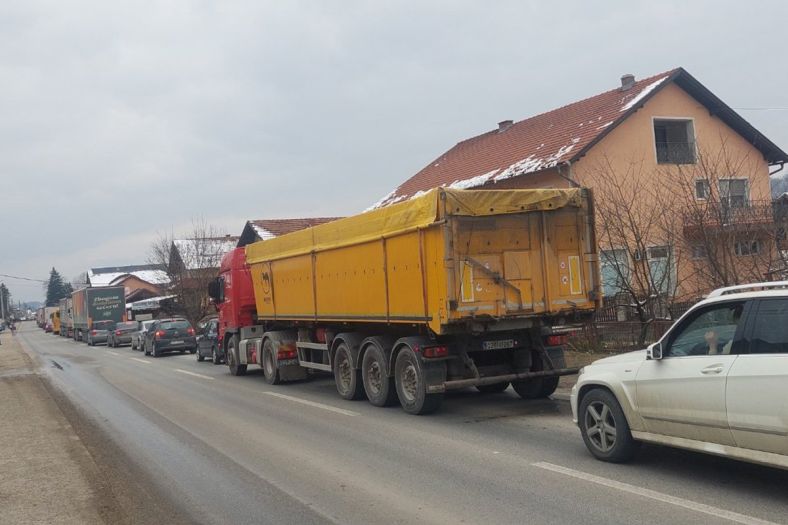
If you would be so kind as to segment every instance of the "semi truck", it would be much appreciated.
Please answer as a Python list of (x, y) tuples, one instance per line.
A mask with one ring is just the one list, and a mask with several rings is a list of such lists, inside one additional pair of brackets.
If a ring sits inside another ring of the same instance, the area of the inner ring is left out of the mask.
[(483, 392), (501, 392), (511, 385), (522, 398), (546, 397), (554, 392), (560, 376), (578, 372), (564, 364), (565, 337), (596, 309), (601, 299), (591, 191), (584, 189), (526, 190), (455, 190), (440, 188), (404, 202), (238, 248), (223, 257), (218, 275), (207, 291), (219, 310), (219, 341), (232, 375), (245, 375), (248, 365), (259, 364), (269, 385), (304, 378), (317, 371), (333, 374), (339, 396), (348, 399), (366, 398), (375, 406), (399, 403), (406, 412), (420, 415), (438, 409), (446, 391), (474, 387)]
[(117, 322), (126, 321), (125, 296), (125, 289), (121, 286), (114, 287), (88, 287), (77, 290), (72, 293), (72, 312), (73, 332), (72, 336), (75, 341), (86, 341), (86, 337), (94, 322), (102, 320), (109, 320)]
[(71, 296), (60, 300), (59, 304), (60, 318), (60, 326), (59, 335), (65, 337), (73, 337), (72, 301)]
[(43, 309), (42, 317), (43, 315), (43, 321), (42, 328), (46, 329), (47, 326), (49, 326), (51, 331), (54, 331), (54, 322), (53, 315), (59, 308), (55, 306), (46, 306)]

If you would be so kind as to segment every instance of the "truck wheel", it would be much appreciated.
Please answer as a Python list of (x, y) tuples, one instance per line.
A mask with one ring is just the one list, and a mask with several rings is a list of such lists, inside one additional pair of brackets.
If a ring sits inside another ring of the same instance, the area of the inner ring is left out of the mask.
[(386, 360), (383, 352), (375, 345), (370, 345), (365, 352), (362, 361), (362, 372), (363, 384), (366, 395), (370, 403), (376, 406), (389, 406), (397, 402), (397, 397), (396, 388), (393, 379), (386, 374)]
[(274, 356), (273, 347), (273, 343), (271, 339), (266, 339), (263, 346), (262, 353), (262, 360), (264, 376), (266, 382), (271, 385), (276, 385), (281, 382), (279, 373)]
[(491, 384), (485, 385), (477, 385), (476, 388), (479, 392), (484, 393), (499, 393), (505, 391), (509, 386), (510, 382), (504, 382), (502, 383)]
[(586, 394), (581, 400), (578, 412), (579, 425), (584, 442), (591, 453), (598, 459), (611, 462), (624, 462), (632, 458), (636, 451), (638, 444), (632, 437), (628, 423), (620, 405), (613, 394), (606, 390), (599, 388), (595, 388)]
[(334, 376), (337, 390), (341, 397), (347, 400), (356, 400), (361, 399), (364, 394), (364, 387), (360, 376), (359, 369), (353, 369), (349, 347), (342, 341), (338, 346), (334, 356)]
[(516, 381), (512, 382), (513, 389), (524, 399), (536, 399), (547, 398), (556, 390), (559, 380), (559, 376), (553, 377), (540, 377), (527, 380)]
[(227, 350), (227, 359), (231, 375), (236, 376), (242, 376), (246, 374), (247, 369), (247, 365), (238, 363), (238, 357), (236, 354), (236, 336), (232, 336), (228, 341)]
[(416, 415), (427, 414), (433, 412), (439, 408), (443, 400), (443, 394), (427, 394), (423, 366), (418, 356), (408, 347), (404, 347), (398, 353), (395, 364), (395, 379), (396, 389), (401, 406), (408, 413)]

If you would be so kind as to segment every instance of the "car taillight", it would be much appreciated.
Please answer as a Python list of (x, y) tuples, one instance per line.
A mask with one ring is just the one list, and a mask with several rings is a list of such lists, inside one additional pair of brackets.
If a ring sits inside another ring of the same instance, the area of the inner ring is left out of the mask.
[(436, 346), (432, 347), (422, 347), (422, 355), (426, 358), (435, 358), (444, 357), (448, 356), (449, 350), (447, 346)]
[(121, 331), (120, 330), (116, 330), (115, 333), (116, 336), (120, 336), (121, 335)]
[(154, 334), (155, 338), (158, 338), (156, 339), (163, 337), (165, 334), (166, 333), (162, 330), (157, 330)]
[(91, 333), (91, 335), (95, 336), (96, 334), (97, 336), (97, 330), (92, 330)]
[(568, 340), (568, 336), (564, 334), (560, 335), (550, 335), (545, 338), (545, 342), (547, 346), (558, 346), (565, 345)]
[(297, 349), (280, 349), (277, 353), (277, 358), (281, 360), (290, 359), (295, 359), (297, 356)]
[(190, 327), (187, 329), (187, 333), (191, 336), (192, 336), (196, 333), (195, 332), (194, 328)]

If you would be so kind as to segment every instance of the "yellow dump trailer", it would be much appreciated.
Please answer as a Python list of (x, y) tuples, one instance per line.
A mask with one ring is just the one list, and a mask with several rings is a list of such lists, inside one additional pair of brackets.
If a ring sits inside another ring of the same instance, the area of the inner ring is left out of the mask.
[[(398, 397), (406, 410), (419, 413), (436, 408), (444, 390), (474, 385), (483, 390), (500, 390), (512, 383), (523, 397), (537, 397), (553, 391), (559, 375), (574, 372), (564, 367), (559, 335), (565, 325), (593, 311), (599, 299), (598, 267), (590, 193), (584, 189), (483, 191), (436, 189), (412, 200), (246, 246), (246, 260), (251, 270), (258, 322), (270, 337), (250, 338), (241, 346), (264, 365), (271, 357), (271, 375), (291, 365), (334, 372), (340, 394), (352, 398), (366, 394), (374, 404), (385, 404)], [(294, 346), (298, 356), (287, 365), (279, 364), (275, 348)]]

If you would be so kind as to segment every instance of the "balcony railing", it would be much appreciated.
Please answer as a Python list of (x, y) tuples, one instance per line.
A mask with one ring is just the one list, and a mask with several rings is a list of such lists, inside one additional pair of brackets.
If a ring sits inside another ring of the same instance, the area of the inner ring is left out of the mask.
[(695, 142), (656, 142), (657, 163), (672, 164), (690, 164), (695, 163)]
[(774, 229), (777, 222), (786, 222), (788, 218), (788, 210), (784, 210), (770, 201), (731, 202), (723, 201), (721, 202), (699, 202), (691, 209), (685, 211), (682, 216), (685, 234), (690, 235), (699, 233), (703, 228), (729, 229), (734, 231), (761, 230), (765, 228)]

